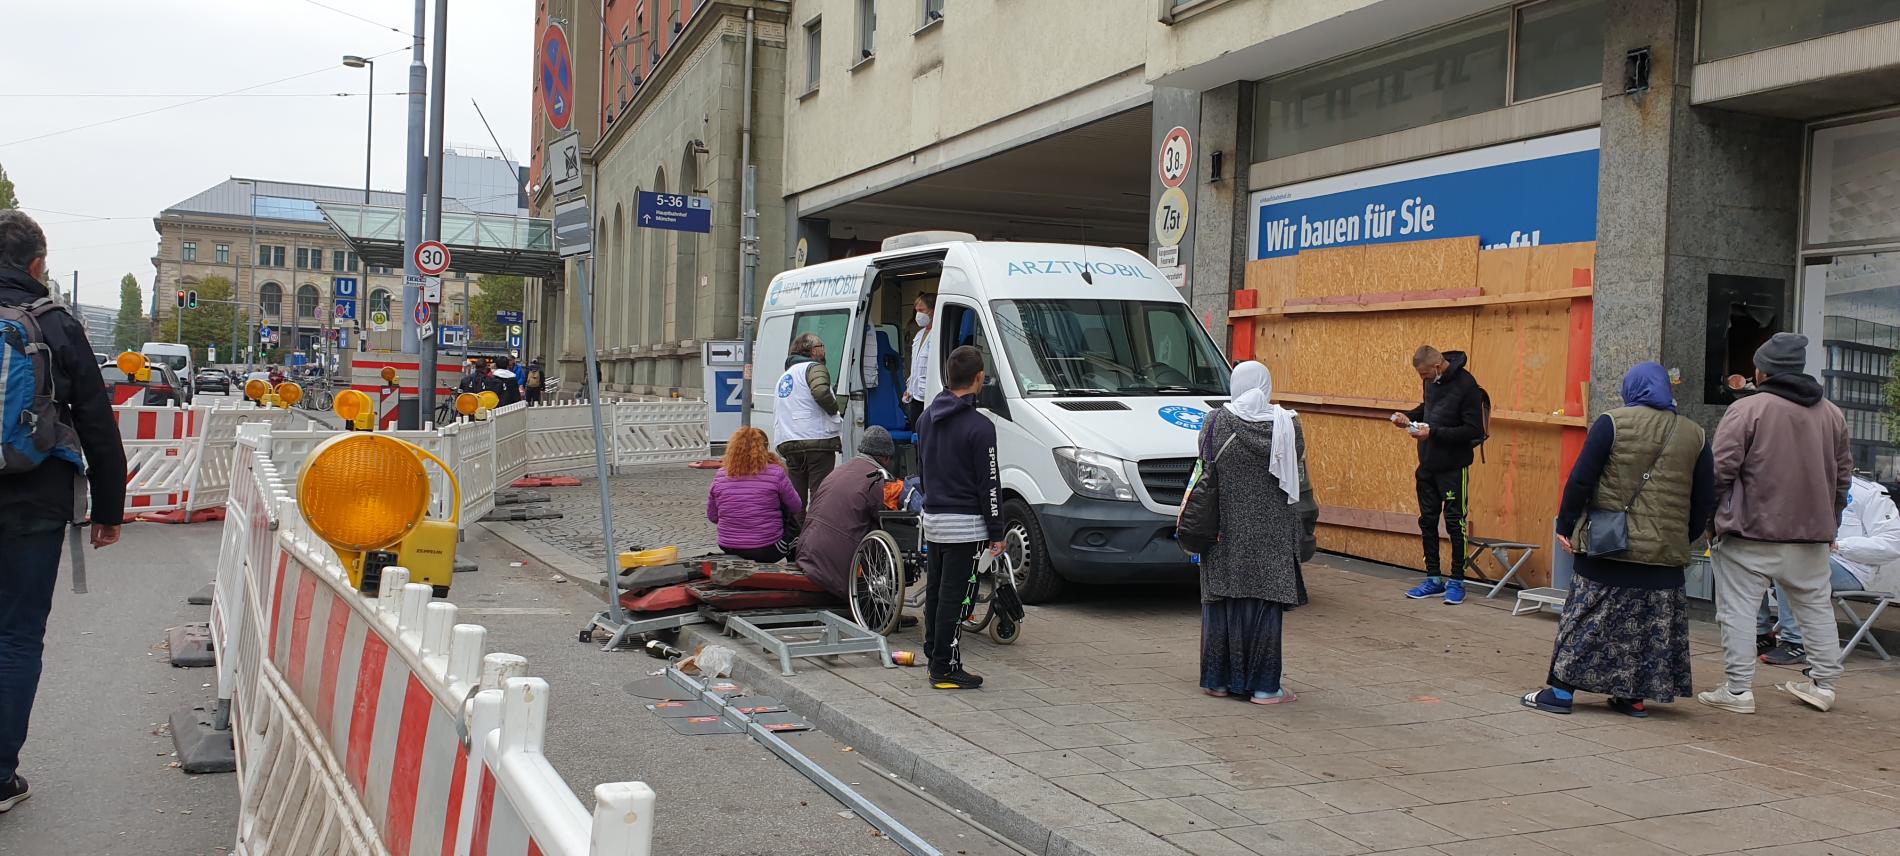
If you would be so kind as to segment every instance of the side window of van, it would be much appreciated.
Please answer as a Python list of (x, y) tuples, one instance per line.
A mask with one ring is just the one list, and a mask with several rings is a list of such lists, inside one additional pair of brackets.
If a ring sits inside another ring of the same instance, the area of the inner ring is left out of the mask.
[[(834, 383), (838, 381), (840, 366), (846, 349), (850, 311), (843, 309), (801, 312), (794, 316), (789, 343), (808, 331), (817, 334), (825, 346), (826, 355), (825, 366)], [(782, 372), (783, 366), (772, 367), (773, 372)]]
[(940, 304), (938, 322), (936, 327), (939, 352), (936, 361), (939, 382), (947, 388), (948, 383), (942, 372), (947, 363), (949, 353), (961, 345), (973, 345), (983, 354), (985, 374), (990, 378), (998, 380), (993, 352), (982, 322), (976, 309), (967, 305), (945, 301)]

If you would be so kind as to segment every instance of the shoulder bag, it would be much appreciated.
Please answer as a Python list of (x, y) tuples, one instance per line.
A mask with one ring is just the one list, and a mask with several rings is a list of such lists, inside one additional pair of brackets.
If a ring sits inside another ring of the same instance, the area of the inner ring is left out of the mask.
[(1238, 435), (1231, 434), (1213, 455), (1197, 460), (1177, 520), (1176, 538), (1183, 550), (1191, 554), (1203, 554), (1219, 540), (1220, 497), (1215, 464)]
[(1606, 509), (1592, 508), (1588, 510), (1581, 536), (1573, 546), (1579, 555), (1590, 557), (1609, 557), (1629, 551), (1628, 514), (1647, 485), (1655, 468), (1660, 462), (1682, 417), (1672, 414), (1672, 421), (1664, 436), (1661, 446), (1628, 501), (1619, 509)]

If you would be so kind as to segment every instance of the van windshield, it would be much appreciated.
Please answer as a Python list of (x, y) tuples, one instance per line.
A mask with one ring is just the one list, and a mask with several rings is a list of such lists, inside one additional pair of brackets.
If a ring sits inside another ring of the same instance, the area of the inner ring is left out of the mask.
[(999, 335), (1024, 396), (1227, 395), (1229, 367), (1184, 304), (1158, 301), (1086, 300), (1002, 300), (991, 303)]
[(144, 355), (149, 361), (163, 364), (171, 368), (175, 371), (183, 371), (188, 365), (189, 356), (180, 354), (168, 354), (148, 353)]

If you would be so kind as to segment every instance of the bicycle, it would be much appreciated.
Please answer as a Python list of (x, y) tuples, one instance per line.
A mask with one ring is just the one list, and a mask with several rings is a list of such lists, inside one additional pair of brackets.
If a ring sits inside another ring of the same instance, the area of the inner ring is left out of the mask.
[[(878, 527), (863, 537), (852, 558), (852, 580), (848, 601), (854, 623), (885, 637), (898, 630), (905, 609), (921, 609), (925, 601), (924, 579), (927, 572), (927, 547), (923, 541), (920, 517), (915, 511), (880, 511)], [(997, 644), (1012, 644), (1020, 637), (1021, 622), (997, 607), (997, 593), (1003, 588), (1016, 589), (1023, 578), (1025, 551), (1019, 542), (1013, 551), (1006, 539), (1004, 554), (979, 573), (969, 608), (959, 625), (970, 632), (985, 632)]]

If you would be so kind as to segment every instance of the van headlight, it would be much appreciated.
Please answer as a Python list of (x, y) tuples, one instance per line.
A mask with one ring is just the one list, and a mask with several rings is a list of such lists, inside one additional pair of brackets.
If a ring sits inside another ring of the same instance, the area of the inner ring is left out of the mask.
[(1102, 453), (1076, 447), (1061, 447), (1053, 450), (1059, 470), (1069, 485), (1076, 493), (1092, 498), (1127, 501), (1136, 501), (1136, 495), (1126, 476), (1126, 460)]

